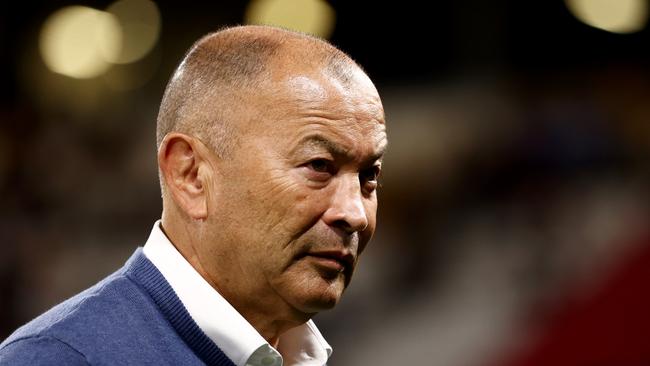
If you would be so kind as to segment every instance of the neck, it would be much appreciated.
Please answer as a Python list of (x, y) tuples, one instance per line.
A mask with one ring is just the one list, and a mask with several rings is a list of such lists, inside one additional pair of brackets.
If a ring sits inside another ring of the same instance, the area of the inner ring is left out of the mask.
[(293, 328), (301, 325), (308, 321), (309, 317), (302, 316), (299, 320), (286, 320), (278, 319), (277, 314), (265, 314), (261, 312), (250, 309), (247, 310), (233, 305), (240, 313), (258, 332), (270, 345), (277, 349), (279, 342), (280, 336), (287, 331)]

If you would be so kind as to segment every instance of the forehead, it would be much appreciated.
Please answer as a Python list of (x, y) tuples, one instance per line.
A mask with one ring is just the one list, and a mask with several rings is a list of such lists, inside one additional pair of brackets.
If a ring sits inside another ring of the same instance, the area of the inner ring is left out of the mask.
[(276, 96), (276, 107), (280, 113), (272, 128), (290, 145), (307, 144), (311, 146), (326, 148), (335, 144), (352, 156), (363, 155), (381, 155), (387, 144), (383, 109), (377, 91), (369, 80), (354, 80), (345, 83), (325, 76), (317, 77), (305, 75), (295, 75), (280, 82)]

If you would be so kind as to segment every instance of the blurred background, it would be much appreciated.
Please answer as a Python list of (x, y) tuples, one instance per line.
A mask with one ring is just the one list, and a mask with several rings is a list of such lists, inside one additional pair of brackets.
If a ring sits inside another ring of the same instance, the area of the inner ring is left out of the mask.
[(155, 155), (155, 119), (166, 82), (189, 46), (202, 35), (226, 25), (267, 22), (322, 35), (357, 60), (376, 83), (386, 108), (390, 146), (385, 162), (377, 232), (344, 299), (335, 310), (318, 315), (316, 321), (335, 350), (330, 365), (367, 365), (512, 366), (557, 365), (650, 365), (650, 242), (649, 238), (650, 62), (649, 2), (645, 0), (461, 1), (412, 2), (281, 0), (186, 2), (152, 2), (148, 0), (82, 1), (4, 1), (0, 19), (0, 340), (9, 335), (17, 326), (90, 285), (122, 265), (137, 246), (142, 246), (161, 209)]

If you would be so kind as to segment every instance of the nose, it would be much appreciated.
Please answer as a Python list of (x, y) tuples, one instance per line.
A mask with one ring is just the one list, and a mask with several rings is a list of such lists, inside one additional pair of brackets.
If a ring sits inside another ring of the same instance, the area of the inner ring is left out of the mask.
[(339, 184), (335, 187), (335, 191), (332, 196), (330, 205), (323, 215), (323, 219), (328, 225), (338, 227), (349, 233), (360, 232), (366, 229), (368, 225), (368, 219), (363, 202), (363, 197), (358, 176), (355, 174), (350, 174), (340, 178)]

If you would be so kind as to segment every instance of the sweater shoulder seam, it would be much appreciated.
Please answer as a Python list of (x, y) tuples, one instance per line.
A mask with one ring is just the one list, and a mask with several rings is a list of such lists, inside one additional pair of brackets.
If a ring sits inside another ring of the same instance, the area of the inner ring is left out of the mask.
[(57, 337), (52, 335), (42, 334), (36, 334), (34, 335), (30, 335), (17, 338), (6, 344), (1, 348), (5, 348), (11, 345), (19, 342), (28, 340), (45, 339), (53, 340), (62, 344), (83, 358), (84, 361), (89, 364), (87, 357), (79, 350), (67, 342)]
[[(82, 299), (71, 307), (69, 312), (63, 317), (53, 322), (42, 329), (39, 333), (45, 332), (51, 329), (57, 325), (63, 322), (69, 317), (73, 314), (77, 312), (82, 306), (96, 296), (110, 284), (107, 282), (100, 285), (101, 286), (97, 286), (87, 293), (85, 295)], [(130, 278), (126, 277), (124, 273), (115, 273), (115, 280), (121, 277), (131, 282)], [(56, 339), (58, 338), (51, 336)], [(29, 335), (25, 337), (30, 337)]]

